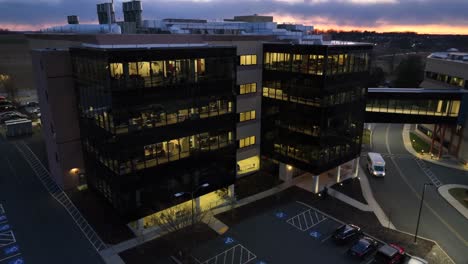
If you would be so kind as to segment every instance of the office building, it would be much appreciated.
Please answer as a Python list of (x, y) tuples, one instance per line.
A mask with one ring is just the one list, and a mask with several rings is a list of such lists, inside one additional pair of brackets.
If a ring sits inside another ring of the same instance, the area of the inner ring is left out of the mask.
[[(426, 59), (425, 74), (424, 80), (420, 85), (424, 88), (434, 88), (438, 89), (449, 88), (457, 88), (468, 89), (468, 53), (452, 49), (445, 52), (438, 52), (430, 54)], [(468, 126), (468, 120), (466, 120), (463, 126), (434, 125), (422, 124), (417, 126), (418, 130), (427, 136), (426, 140), (430, 141), (434, 155), (439, 158), (443, 155), (447, 153), (454, 156), (464, 163), (468, 165), (468, 129), (465, 128)], [(448, 105), (440, 105), (441, 108), (448, 107)], [(443, 138), (445, 140), (439, 140)]]
[[(368, 72), (370, 45), (350, 43), (325, 42), (320, 45), (306, 38), (293, 44), (274, 35), (198, 35), (175, 34), (103, 35), (29, 34), (29, 39), (33, 54), (37, 78), (46, 80), (38, 83), (39, 100), (44, 104), (43, 120), (50, 166), (64, 188), (72, 188), (81, 183), (77, 174), (84, 173), (89, 187), (98, 192), (124, 216), (136, 226), (151, 228), (153, 218), (165, 210), (188, 204), (190, 198), (186, 195), (175, 199), (174, 194), (180, 192), (189, 193), (206, 182), (210, 185), (196, 193), (196, 207), (203, 209), (213, 208), (225, 202), (219, 190), (232, 196), (239, 190), (259, 184), (264, 178), (273, 179), (274, 183), (264, 185), (268, 189), (283, 181), (291, 181), (293, 177), (309, 173), (312, 184), (306, 184), (309, 191), (317, 193), (327, 183), (337, 181), (357, 168), (357, 160), (360, 150), (366, 91), (364, 85)], [(61, 106), (51, 94), (60, 92), (64, 84), (70, 91), (70, 99), (63, 111), (57, 111)], [(82, 157), (65, 147), (68, 141), (81, 145)], [(72, 123), (79, 127), (61, 140), (55, 140), (62, 131), (68, 132)], [(54, 82), (59, 75), (66, 84)], [(333, 180), (325, 178), (333, 174)]]
[(262, 154), (274, 160), (281, 162), (279, 172), (283, 180), (288, 180), (294, 174), (290, 171), (297, 169), (311, 173), (313, 180), (312, 191), (317, 192), (320, 188), (320, 174), (332, 169), (338, 167), (337, 178), (341, 174), (339, 166), (356, 158), (360, 155), (364, 117), (365, 101), (367, 89), (365, 83), (369, 69), (369, 59), (372, 48), (371, 44), (337, 43), (330, 42), (323, 45), (277, 44), (264, 44), (264, 52), (262, 104)]

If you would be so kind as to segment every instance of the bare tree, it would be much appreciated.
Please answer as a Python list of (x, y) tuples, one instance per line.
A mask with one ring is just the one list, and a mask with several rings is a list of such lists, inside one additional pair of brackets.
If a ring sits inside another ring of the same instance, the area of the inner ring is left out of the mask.
[[(183, 229), (185, 227), (192, 225), (192, 213), (191, 206), (185, 206), (181, 207), (170, 208), (165, 210), (159, 214), (150, 218), (149, 223), (151, 225), (159, 226), (163, 231), (169, 233)], [(193, 214), (193, 224), (195, 225), (203, 220), (207, 215), (210, 211), (206, 211), (198, 210), (194, 209)]]
[(231, 218), (235, 218), (236, 214), (237, 201), (237, 197), (234, 193), (234, 195), (230, 195), (228, 190), (227, 188), (223, 188), (223, 189), (217, 191), (218, 196), (225, 201), (224, 202), (224, 203), (227, 207), (228, 205), (229, 210), (231, 213)]
[(0, 74), (0, 87), (7, 95), (11, 101), (16, 101), (18, 90), (13, 80), (10, 75), (4, 74)]

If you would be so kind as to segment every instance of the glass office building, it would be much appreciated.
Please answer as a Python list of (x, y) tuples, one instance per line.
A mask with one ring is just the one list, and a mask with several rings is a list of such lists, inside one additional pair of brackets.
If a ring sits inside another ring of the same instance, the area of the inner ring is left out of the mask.
[(198, 196), (234, 183), (236, 175), (236, 127), (237, 117), (235, 109), (236, 48), (206, 46), (190, 47), (177, 48), (161, 47), (123, 48), (104, 48), (96, 47), (70, 48), (78, 103), (80, 126), (88, 185), (106, 197), (121, 213), (135, 219), (174, 205), (174, 194), (180, 192), (190, 192), (200, 184), (209, 183), (209, 187), (199, 191)]
[(317, 175), (357, 157), (360, 152), (364, 119), (366, 94), (366, 82), (369, 72), (370, 53), (372, 48), (371, 44), (321, 45), (279, 44), (264, 44), (264, 56), (262, 112), (262, 154), (276, 161), (284, 163)]

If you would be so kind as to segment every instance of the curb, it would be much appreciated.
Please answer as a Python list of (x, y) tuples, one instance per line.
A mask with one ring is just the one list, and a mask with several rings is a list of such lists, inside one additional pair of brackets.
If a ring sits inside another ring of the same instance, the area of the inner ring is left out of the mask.
[(403, 144), (406, 150), (415, 157), (427, 162), (441, 166), (445, 167), (459, 170), (464, 171), (468, 171), (468, 168), (464, 168), (463, 166), (457, 166), (449, 164), (446, 164), (442, 162), (435, 160), (430, 159), (423, 156), (418, 153), (413, 149), (409, 136), (410, 129), (410, 125), (406, 124), (405, 124), (402, 130)]
[(468, 186), (459, 184), (447, 184), (441, 186), (437, 189), (439, 194), (445, 199), (447, 203), (448, 203), (454, 208), (463, 216), (467, 219), (468, 219), (468, 208), (467, 210), (463, 204), (462, 204), (457, 200), (449, 193), (449, 189), (456, 188), (460, 188), (464, 189), (468, 191)]

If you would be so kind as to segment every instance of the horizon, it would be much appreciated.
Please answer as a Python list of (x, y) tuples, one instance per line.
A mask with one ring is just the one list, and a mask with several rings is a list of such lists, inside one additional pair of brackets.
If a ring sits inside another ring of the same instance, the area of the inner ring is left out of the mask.
[[(330, 29), (344, 31), (358, 30), (363, 31), (375, 31), (380, 33), (393, 32), (415, 32), (419, 34), (452, 35), (468, 35), (468, 19), (464, 11), (468, 9), (468, 1), (460, 0), (447, 0), (442, 3), (438, 0), (293, 0), (265, 0), (259, 1), (237, 0), (143, 0), (143, 20), (160, 19), (165, 17), (178, 18), (199, 18), (211, 20), (219, 20), (239, 15), (259, 14), (273, 16), (276, 23), (282, 23), (286, 22), (311, 25), (316, 29), (325, 31)], [(12, 31), (23, 31), (38, 30), (53, 26), (66, 24), (66, 15), (79, 15), (82, 24), (89, 23), (97, 23), (96, 4), (105, 1), (83, 0), (79, 2), (64, 0), (0, 0), (3, 7), (0, 11), (0, 28), (6, 28)], [(114, 0), (114, 7), (117, 20), (123, 20), (121, 5), (124, 0)], [(24, 16), (24, 12), (28, 12), (28, 16)]]

